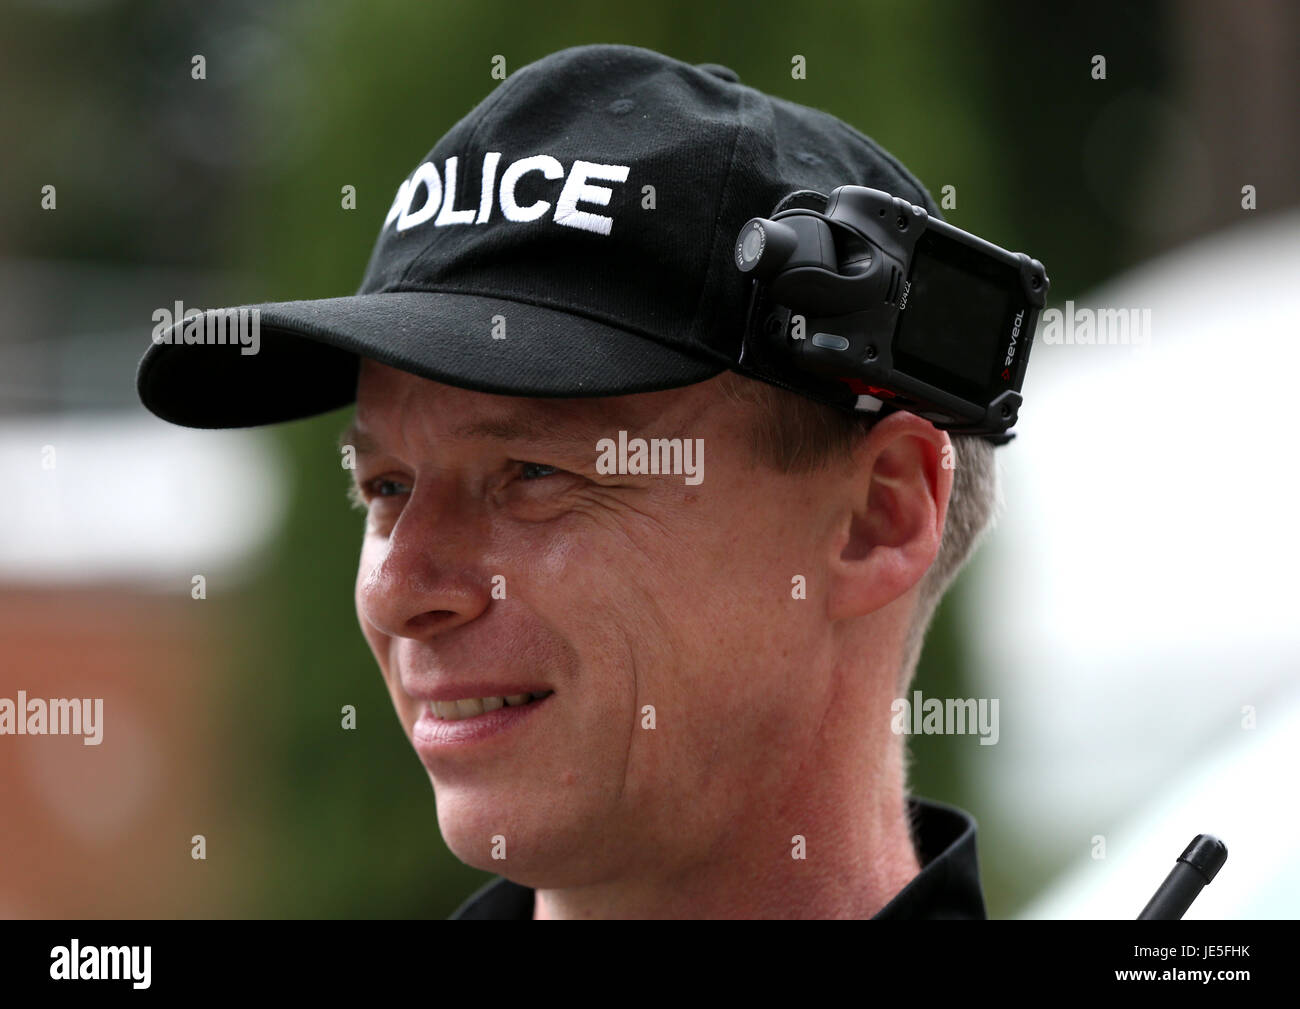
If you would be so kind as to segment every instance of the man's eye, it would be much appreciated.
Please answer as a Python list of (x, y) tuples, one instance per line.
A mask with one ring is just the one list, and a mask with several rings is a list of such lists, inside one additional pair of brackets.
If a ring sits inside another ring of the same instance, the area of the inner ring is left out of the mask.
[(366, 489), (372, 497), (383, 498), (409, 492), (409, 488), (402, 482), (386, 478), (377, 478), (370, 481), (365, 485)]
[(528, 462), (521, 463), (520, 478), (529, 481), (552, 475), (560, 471), (555, 467), (546, 465)]

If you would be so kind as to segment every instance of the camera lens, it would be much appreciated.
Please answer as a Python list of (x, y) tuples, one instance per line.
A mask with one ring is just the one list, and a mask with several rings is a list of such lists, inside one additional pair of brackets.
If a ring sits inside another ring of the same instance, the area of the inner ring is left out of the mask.
[(738, 269), (758, 280), (768, 280), (786, 264), (799, 245), (799, 233), (791, 225), (784, 222), (753, 218), (745, 224), (737, 235), (733, 252), (735, 264)]

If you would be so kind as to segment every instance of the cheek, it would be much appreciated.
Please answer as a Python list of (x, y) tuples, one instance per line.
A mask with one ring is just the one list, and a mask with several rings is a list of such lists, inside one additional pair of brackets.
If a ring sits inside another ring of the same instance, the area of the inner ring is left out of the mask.
[(486, 569), (507, 571), (507, 601), (502, 605), (497, 638), (504, 646), (513, 642), (512, 630), (518, 629), (520, 653), (546, 656), (571, 679), (589, 723), (585, 731), (611, 736), (616, 726), (630, 725), (635, 706), (646, 701), (647, 680), (673, 657), (652, 585), (653, 561), (629, 542), (624, 532), (604, 522), (580, 519), (551, 524), (518, 527), (495, 537), (493, 554), (485, 558)]
[(616, 522), (603, 516), (554, 528), (516, 555), (517, 570), (526, 578), (526, 605), (554, 627), (579, 652), (590, 696), (600, 696), (605, 716), (640, 727), (644, 704), (656, 705), (656, 717), (666, 715), (680, 726), (688, 719), (702, 692), (717, 687), (718, 657), (735, 647), (727, 629), (736, 583), (718, 561), (727, 554), (712, 533), (701, 540), (701, 531), (669, 527), (639, 515), (621, 515)]
[[(656, 629), (670, 645), (660, 657), (664, 664), (647, 674), (657, 695), (672, 698), (695, 760), (706, 767), (723, 753), (761, 752), (785, 737), (798, 719), (790, 715), (808, 705), (807, 686), (798, 675), (802, 664), (816, 662), (815, 614), (825, 605), (808, 564), (809, 549), (794, 529), (776, 533), (781, 527), (739, 507), (719, 510), (702, 503), (698, 511), (676, 526), (674, 538), (655, 563), (638, 572), (640, 596), (646, 608), (654, 607)], [(806, 592), (795, 593), (795, 576), (803, 575)]]

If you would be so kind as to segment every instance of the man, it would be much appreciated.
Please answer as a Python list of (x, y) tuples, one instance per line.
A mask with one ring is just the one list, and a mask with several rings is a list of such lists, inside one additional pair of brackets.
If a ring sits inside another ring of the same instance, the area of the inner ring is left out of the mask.
[(994, 485), (990, 445), (948, 435), (911, 413), (853, 414), (746, 374), (737, 359), (749, 283), (730, 259), (738, 229), (796, 191), (867, 185), (937, 210), (925, 189), (875, 143), (826, 114), (756, 92), (719, 65), (694, 67), (635, 46), (597, 45), (562, 50), (515, 72), (445, 136), (397, 190), (358, 296), (260, 306), (259, 352), (163, 334), (142, 360), (137, 384), (144, 403), (162, 418), (194, 427), (248, 426), (315, 414), (356, 401), (356, 416), (340, 443), (356, 456), (354, 496), (367, 515), (354, 598), (359, 619), (403, 726), (432, 781), (441, 833), (459, 859), (501, 875), (458, 910), (456, 918), (767, 917), (983, 917), (972, 820), (961, 811), (906, 797), (903, 737), (891, 731), (891, 704), (908, 685), (933, 608), (991, 518)]

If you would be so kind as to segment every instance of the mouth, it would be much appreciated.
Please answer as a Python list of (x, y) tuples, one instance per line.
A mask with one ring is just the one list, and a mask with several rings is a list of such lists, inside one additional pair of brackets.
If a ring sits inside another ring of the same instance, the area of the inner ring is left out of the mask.
[(435, 719), (441, 721), (460, 721), (473, 718), (507, 707), (522, 707), (534, 704), (550, 696), (554, 691), (547, 690), (536, 692), (510, 695), (431, 701), (427, 702), (427, 711)]

